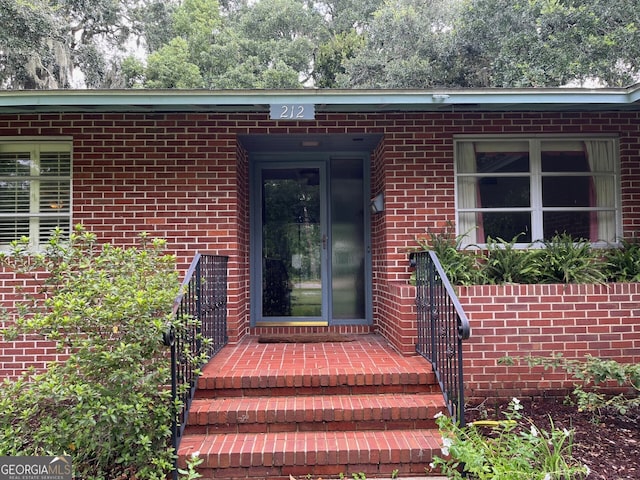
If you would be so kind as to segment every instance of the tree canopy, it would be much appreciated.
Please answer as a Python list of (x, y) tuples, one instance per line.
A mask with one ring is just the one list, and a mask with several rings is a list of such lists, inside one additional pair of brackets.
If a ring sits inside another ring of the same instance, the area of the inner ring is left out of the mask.
[(640, 0), (383, 0), (82, 0), (0, 0), (0, 17), (4, 26), (0, 31), (0, 89), (66, 88), (81, 85), (91, 88), (299, 88), (304, 87), (335, 88), (522, 87), (555, 86), (593, 81), (606, 86), (624, 86), (638, 81), (640, 73)]

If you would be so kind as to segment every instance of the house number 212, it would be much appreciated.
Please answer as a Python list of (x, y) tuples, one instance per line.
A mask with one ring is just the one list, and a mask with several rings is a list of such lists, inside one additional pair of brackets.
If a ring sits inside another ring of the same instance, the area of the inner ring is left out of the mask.
[(270, 104), (270, 118), (273, 120), (313, 120), (315, 117), (315, 105), (311, 104)]

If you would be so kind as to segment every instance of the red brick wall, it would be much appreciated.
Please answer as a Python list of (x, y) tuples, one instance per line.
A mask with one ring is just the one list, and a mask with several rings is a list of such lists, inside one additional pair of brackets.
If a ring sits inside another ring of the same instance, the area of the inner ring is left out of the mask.
[(472, 337), (465, 343), (464, 356), (465, 378), (468, 398), (493, 396), (505, 398), (532, 395), (564, 395), (573, 384), (561, 373), (546, 372), (540, 367), (497, 365), (497, 360), (502, 357), (545, 356), (562, 352), (565, 357), (583, 359), (586, 354), (627, 363), (640, 363), (640, 283), (600, 285), (519, 285), (459, 287), (459, 297), (471, 323)]
[[(572, 390), (573, 380), (561, 372), (544, 371), (542, 367), (530, 367), (517, 364), (513, 366), (499, 365), (498, 360), (504, 357), (524, 357), (528, 355), (548, 357), (554, 353), (562, 353), (566, 358), (583, 359), (586, 354), (627, 363), (640, 363), (640, 283), (593, 285), (523, 285), (457, 287), (459, 299), (470, 321), (471, 337), (463, 343), (466, 399), (473, 402), (489, 397), (506, 399), (514, 397), (539, 396), (563, 396)], [(385, 304), (390, 305), (384, 314), (391, 320), (381, 330), (399, 351), (408, 354), (415, 352), (416, 335), (415, 287), (398, 282), (389, 285), (389, 290), (381, 295)], [(400, 331), (399, 325), (404, 325), (405, 331)]]
[(415, 301), (416, 289), (406, 282), (398, 281), (387, 282), (380, 292), (377, 300), (380, 305), (377, 329), (393, 346), (396, 350), (404, 355), (415, 355), (417, 340), (416, 306)]
[[(382, 332), (391, 336), (398, 334), (398, 323), (389, 313), (395, 310), (389, 282), (406, 282), (410, 275), (406, 253), (416, 236), (454, 221), (453, 136), (460, 134), (611, 134), (619, 137), (623, 194), (622, 211), (625, 237), (636, 236), (640, 225), (640, 112), (555, 113), (395, 113), (316, 114), (317, 121), (272, 122), (265, 114), (151, 113), (77, 113), (0, 115), (0, 137), (47, 137), (73, 138), (74, 160), (73, 183), (74, 193), (73, 222), (86, 224), (101, 240), (119, 244), (134, 244), (137, 235), (143, 231), (168, 240), (170, 251), (178, 256), (180, 269), (185, 269), (196, 251), (229, 255), (229, 320), (232, 341), (238, 340), (246, 331), (249, 324), (249, 282), (248, 161), (246, 153), (238, 144), (237, 135), (260, 134), (382, 134), (384, 139), (372, 157), (372, 193), (385, 192), (385, 212), (372, 218), (374, 321)], [(10, 275), (0, 271), (0, 293), (4, 305), (11, 306), (13, 289)]]

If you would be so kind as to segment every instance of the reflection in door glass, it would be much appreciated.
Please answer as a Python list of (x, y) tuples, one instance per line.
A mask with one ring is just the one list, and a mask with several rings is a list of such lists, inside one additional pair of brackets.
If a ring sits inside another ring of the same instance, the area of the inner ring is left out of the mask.
[(363, 198), (364, 194), (363, 163), (360, 158), (354, 159), (332, 159), (330, 179), (331, 185), (331, 217), (332, 271), (331, 279), (332, 287), (332, 317), (338, 319), (358, 319), (365, 318), (365, 313), (364, 224)]
[(321, 267), (322, 239), (320, 211), (320, 172), (318, 168), (262, 169), (262, 257), (263, 261), (262, 296), (262, 317), (320, 317), (322, 313), (322, 296)]

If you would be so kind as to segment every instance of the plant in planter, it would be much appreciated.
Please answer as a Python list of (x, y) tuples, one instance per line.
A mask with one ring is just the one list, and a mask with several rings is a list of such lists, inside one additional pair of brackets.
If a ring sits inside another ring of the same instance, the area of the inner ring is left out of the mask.
[(575, 239), (567, 233), (555, 234), (551, 239), (543, 242), (544, 248), (540, 249), (537, 259), (540, 270), (540, 283), (563, 283), (600, 284), (605, 283), (606, 277), (604, 271), (604, 264), (597, 252), (591, 246), (588, 240), (582, 239)]
[(540, 250), (528, 250), (516, 248), (517, 239), (522, 234), (515, 236), (509, 243), (501, 238), (495, 239), (489, 237), (487, 240), (487, 249), (485, 261), (482, 264), (482, 268), (483, 276), (488, 283), (502, 284), (507, 283), (534, 283), (540, 277), (540, 267), (536, 257), (540, 255)]
[(606, 250), (603, 257), (605, 263), (604, 268), (605, 275), (608, 281), (627, 282), (640, 282), (640, 242), (622, 241), (622, 248), (614, 248)]
[[(484, 283), (480, 263), (482, 260), (482, 256), (477, 249), (469, 248), (462, 248), (464, 238), (467, 234), (462, 234), (455, 236), (453, 225), (448, 225), (442, 232), (428, 232), (426, 236), (415, 237), (416, 246), (410, 249), (411, 252), (426, 251), (430, 250), (435, 252), (450, 282), (455, 285), (471, 285)], [(415, 285), (415, 271), (411, 279), (411, 283)]]

